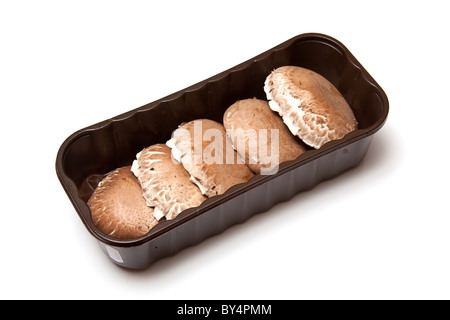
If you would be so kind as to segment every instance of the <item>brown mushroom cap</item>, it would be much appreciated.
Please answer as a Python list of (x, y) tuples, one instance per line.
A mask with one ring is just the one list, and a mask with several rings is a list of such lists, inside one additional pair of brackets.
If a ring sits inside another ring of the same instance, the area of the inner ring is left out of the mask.
[(153, 217), (153, 209), (148, 207), (142, 195), (142, 191), (138, 181), (131, 171), (131, 166), (119, 168), (111, 173), (101, 181), (88, 201), (88, 205), (91, 211), (92, 219), (95, 225), (104, 233), (112, 237), (119, 239), (133, 239), (145, 235), (157, 224), (157, 220)]
[(232, 186), (241, 183), (249, 181), (254, 175), (252, 171), (247, 167), (232, 146), (231, 141), (227, 138), (225, 129), (222, 124), (208, 119), (199, 119), (182, 124), (174, 131), (172, 139), (166, 143), (172, 146), (172, 154), (178, 151), (181, 162), (196, 183), (204, 190), (204, 194), (209, 197), (222, 194)]
[(156, 144), (146, 148), (138, 154), (137, 159), (133, 164), (133, 171), (140, 183), (142, 188), (144, 197), (148, 205), (155, 207), (154, 215), (158, 220), (164, 216), (169, 220), (174, 219), (178, 214), (187, 209), (198, 206), (206, 199), (195, 184), (190, 180), (190, 176), (183, 166), (172, 159), (170, 148), (163, 144)]
[[(274, 167), (285, 161), (293, 160), (303, 153), (306, 149), (302, 142), (290, 132), (288, 128), (283, 122), (280, 116), (271, 110), (267, 101), (265, 101), (254, 98), (240, 100), (231, 105), (225, 112), (223, 118), (224, 127), (232, 134), (231, 139), (235, 148), (242, 157), (253, 172), (257, 173), (261, 173), (261, 169), (269, 171)], [(261, 153), (269, 155), (267, 160), (275, 160), (272, 150), (278, 153), (277, 162), (273, 163), (261, 158), (260, 148), (265, 148), (266, 152)], [(273, 133), (278, 135), (278, 148), (274, 145), (272, 147), (272, 130), (278, 130)], [(265, 134), (267, 143), (263, 146), (258, 145), (262, 141), (259, 134)]]
[(311, 70), (299, 67), (291, 66), (284, 66), (273, 71), (266, 79), (264, 88), (271, 108), (282, 116), (283, 120), (288, 126), (293, 134), (298, 136), (307, 144), (315, 148), (319, 148), (328, 141), (342, 138), (350, 132), (357, 129), (357, 122), (352, 110), (337, 88), (321, 75)]

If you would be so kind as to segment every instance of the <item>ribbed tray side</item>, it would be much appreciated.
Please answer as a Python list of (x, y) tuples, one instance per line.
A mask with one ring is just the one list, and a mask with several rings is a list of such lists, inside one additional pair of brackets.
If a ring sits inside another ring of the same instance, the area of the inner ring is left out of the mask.
[[(330, 179), (359, 164), (366, 154), (372, 140), (372, 135), (336, 150), (287, 172), (276, 176), (245, 192), (176, 227), (156, 238), (140, 246), (134, 247), (114, 247), (99, 243), (114, 263), (129, 268), (141, 269), (146, 268), (161, 258), (174, 255), (184, 248), (195, 245), (210, 237), (221, 233), (229, 227), (246, 221), (254, 214), (267, 211), (277, 203), (288, 200), (298, 193), (312, 188), (322, 181)], [(120, 255), (120, 259), (116, 258)]]

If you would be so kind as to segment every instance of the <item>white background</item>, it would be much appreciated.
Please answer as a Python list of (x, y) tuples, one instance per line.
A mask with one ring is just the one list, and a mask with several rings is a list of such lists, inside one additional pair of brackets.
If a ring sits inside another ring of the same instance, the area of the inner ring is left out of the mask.
[[(448, 143), (450, 114), (448, 97), (450, 73), (448, 35), (450, 25), (444, 1), (379, 1), (372, 3), (357, 1), (240, 1), (206, 1), (2, 1), (0, 5), (0, 105), (1, 109), (0, 293), (2, 299), (387, 299), (450, 299), (450, 240)], [(375, 136), (366, 158), (360, 166), (295, 198), (176, 255), (159, 261), (147, 270), (129, 272), (111, 263), (82, 224), (59, 182), (54, 169), (56, 154), (63, 140), (77, 130), (163, 97), (240, 63), (294, 36), (306, 32), (323, 32), (342, 41), (388, 94), (390, 111), (387, 123)]]

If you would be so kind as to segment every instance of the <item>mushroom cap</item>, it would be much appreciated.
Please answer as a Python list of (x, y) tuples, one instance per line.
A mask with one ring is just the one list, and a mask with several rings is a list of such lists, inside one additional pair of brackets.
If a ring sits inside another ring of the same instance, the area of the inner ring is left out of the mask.
[(142, 195), (142, 191), (138, 181), (131, 171), (131, 167), (127, 166), (116, 169), (105, 177), (96, 188), (88, 201), (88, 205), (90, 209), (93, 222), (101, 232), (118, 239), (130, 239), (137, 238), (146, 234), (158, 223), (153, 214), (153, 208), (148, 207)]
[(190, 180), (190, 176), (183, 166), (174, 160), (172, 157), (170, 148), (164, 144), (155, 144), (144, 149), (137, 155), (137, 159), (133, 162), (133, 166), (132, 170), (140, 182), (145, 200), (149, 206), (155, 207), (154, 216), (158, 220), (164, 216), (168, 220), (173, 219), (183, 211), (190, 208), (199, 206), (206, 199), (195, 184)]
[[(270, 172), (272, 168), (286, 161), (293, 160), (302, 154), (306, 150), (306, 146), (296, 137), (291, 133), (279, 115), (271, 110), (267, 101), (253, 98), (236, 101), (225, 112), (223, 118), (224, 126), (229, 134), (234, 147), (242, 157), (253, 172), (260, 173), (266, 171)], [(271, 153), (272, 151), (277, 153), (278, 157)], [(265, 140), (266, 145), (259, 145)], [(259, 135), (265, 135), (265, 139)], [(264, 159), (264, 155), (267, 155), (267, 159)], [(277, 140), (271, 140), (277, 137)]]
[(254, 175), (237, 153), (233, 148), (230, 139), (226, 136), (226, 131), (222, 124), (212, 120), (206, 119), (198, 119), (186, 123), (182, 123), (173, 133), (172, 138), (166, 143), (172, 147), (172, 154), (176, 154), (180, 161), (196, 183), (203, 189), (206, 196), (210, 197), (222, 194), (231, 187), (237, 184), (249, 181)]
[(281, 115), (283, 119), (293, 134), (297, 136), (307, 144), (317, 149), (327, 142), (333, 140), (342, 138), (350, 132), (357, 129), (357, 122), (352, 110), (344, 98), (334, 85), (321, 75), (311, 70), (294, 66), (283, 66), (273, 71), (266, 79), (264, 87), (270, 107)]

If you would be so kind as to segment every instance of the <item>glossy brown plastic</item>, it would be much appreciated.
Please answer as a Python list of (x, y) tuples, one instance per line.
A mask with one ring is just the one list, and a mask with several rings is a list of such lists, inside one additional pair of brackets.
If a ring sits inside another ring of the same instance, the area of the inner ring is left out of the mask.
[[(230, 226), (245, 221), (253, 214), (267, 210), (278, 202), (288, 200), (297, 193), (311, 188), (323, 180), (331, 178), (357, 165), (365, 156), (373, 136), (383, 125), (387, 118), (389, 106), (387, 97), (381, 88), (342, 43), (326, 35), (309, 33), (297, 36), (251, 59), (210, 78), (158, 100), (113, 118), (80, 130), (68, 137), (58, 151), (56, 162), (57, 176), (82, 221), (88, 230), (97, 240), (111, 261), (123, 267), (141, 269), (147, 267), (160, 258), (172, 255), (188, 246), (194, 245), (211, 236), (220, 233)], [(254, 97), (266, 99), (263, 89), (265, 79), (272, 70), (283, 65), (301, 66), (318, 72), (336, 86), (351, 106), (359, 123), (359, 129), (338, 140), (329, 142), (317, 150), (309, 150), (295, 160), (281, 164), (277, 174), (269, 176), (257, 175), (247, 183), (234, 186), (222, 195), (207, 199), (201, 206), (184, 211), (174, 220), (161, 222), (146, 235), (132, 240), (117, 240), (102, 233), (93, 224), (87, 202), (97, 183), (109, 172), (119, 167), (131, 164), (137, 153), (147, 146), (157, 143), (165, 143), (180, 123), (200, 118), (207, 118), (221, 122), (224, 111), (237, 100)]]

